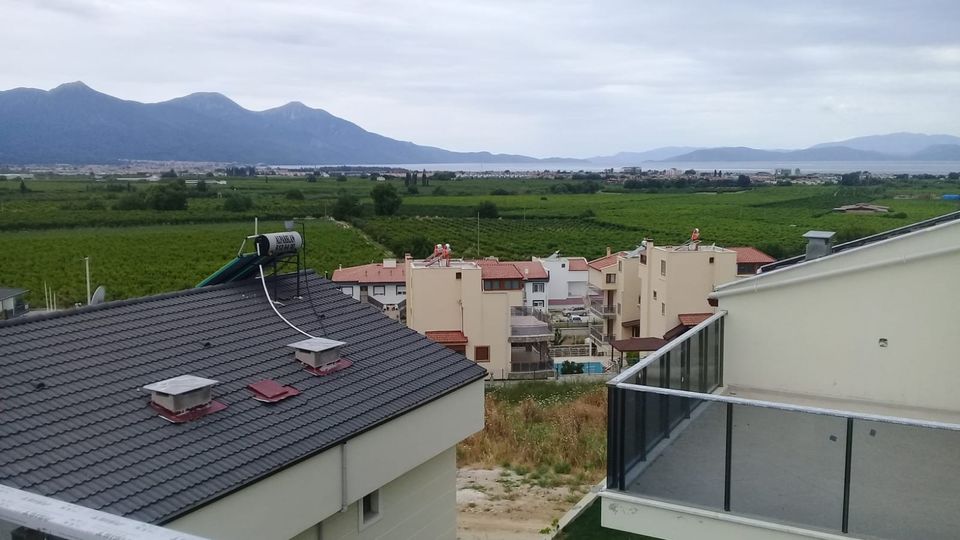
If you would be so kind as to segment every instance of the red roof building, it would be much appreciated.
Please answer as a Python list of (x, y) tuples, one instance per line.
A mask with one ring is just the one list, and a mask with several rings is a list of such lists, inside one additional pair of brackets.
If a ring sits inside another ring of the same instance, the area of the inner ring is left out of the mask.
[(405, 273), (404, 264), (394, 261), (392, 267), (389, 259), (386, 265), (383, 263), (375, 263), (338, 269), (334, 271), (331, 280), (332, 281), (339, 284), (371, 284), (390, 283), (401, 284), (405, 283)]
[(752, 275), (758, 273), (761, 266), (775, 262), (775, 258), (753, 247), (745, 246), (735, 247), (726, 248), (736, 252), (737, 256), (737, 275)]

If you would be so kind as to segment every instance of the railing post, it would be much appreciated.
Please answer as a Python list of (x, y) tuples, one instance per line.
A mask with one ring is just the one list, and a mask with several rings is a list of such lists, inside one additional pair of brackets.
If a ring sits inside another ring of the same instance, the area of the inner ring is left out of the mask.
[(849, 517), (850, 490), (851, 480), (852, 456), (853, 430), (853, 418), (847, 418), (844, 479), (842, 517), (842, 533), (848, 533)]
[(625, 477), (625, 441), (626, 437), (624, 431), (626, 427), (625, 416), (625, 392), (627, 391), (617, 388), (618, 396), (617, 400), (618, 406), (619, 429), (618, 446), (617, 455), (618, 453), (618, 484), (621, 491), (626, 490)]
[(732, 440), (733, 418), (733, 404), (727, 402), (726, 419), (725, 465), (724, 488), (724, 501), (723, 505), (724, 511), (730, 512), (731, 486), (732, 458)]
[(640, 461), (646, 461), (647, 454), (646, 441), (646, 408), (647, 392), (639, 392), (639, 399), (640, 401), (638, 414), (639, 414), (638, 422), (639, 432)]
[(617, 460), (616, 451), (619, 446), (617, 442), (617, 438), (619, 434), (619, 430), (616, 401), (617, 395), (617, 390), (615, 386), (608, 386), (607, 405), (608, 424), (607, 429), (607, 487), (611, 489), (617, 489), (619, 475), (617, 471)]

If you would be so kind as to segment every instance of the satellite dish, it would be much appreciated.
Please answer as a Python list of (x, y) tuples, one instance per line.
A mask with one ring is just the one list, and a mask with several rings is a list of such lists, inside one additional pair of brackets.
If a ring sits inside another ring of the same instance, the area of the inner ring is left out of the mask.
[(103, 303), (105, 299), (105, 289), (102, 285), (97, 287), (91, 298), (89, 305), (98, 305)]

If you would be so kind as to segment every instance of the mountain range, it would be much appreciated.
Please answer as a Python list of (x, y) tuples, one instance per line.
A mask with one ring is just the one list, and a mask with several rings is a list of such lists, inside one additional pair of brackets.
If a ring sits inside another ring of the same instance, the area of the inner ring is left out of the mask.
[(477, 162), (502, 163), (534, 163), (542, 160), (526, 156), (477, 152), (455, 152), (393, 139), (367, 131), (353, 123), (297, 102), (262, 111), (250, 111), (219, 93), (196, 93), (159, 103), (143, 103), (119, 99), (94, 90), (80, 81), (61, 85), (49, 91), (21, 88), (0, 92), (0, 163), (110, 163), (123, 160), (194, 161), (286, 164), (376, 164)]
[(530, 156), (484, 152), (458, 152), (397, 140), (368, 131), (347, 120), (297, 102), (262, 111), (249, 111), (220, 93), (200, 92), (158, 103), (143, 103), (120, 99), (91, 89), (83, 83), (74, 81), (48, 91), (23, 87), (0, 92), (0, 163), (16, 164), (37, 163), (113, 163), (123, 160), (185, 161), (286, 164), (290, 165), (472, 163), (545, 163), (563, 163), (611, 166), (637, 166), (654, 162), (680, 163), (744, 161), (782, 163), (820, 161), (960, 161), (960, 136), (905, 133), (868, 136), (819, 144), (803, 149), (793, 150), (734, 147), (706, 148), (674, 145), (640, 152), (624, 152), (585, 159), (555, 158), (538, 159)]

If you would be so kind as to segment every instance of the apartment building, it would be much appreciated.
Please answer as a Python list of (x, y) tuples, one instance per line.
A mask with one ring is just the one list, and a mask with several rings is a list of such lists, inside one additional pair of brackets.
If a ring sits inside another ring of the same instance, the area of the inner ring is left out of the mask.
[(537, 261), (500, 261), (496, 258), (491, 257), (476, 261), (479, 266), (489, 268), (503, 279), (519, 279), (522, 284), (522, 306), (546, 310), (548, 297), (547, 289), (550, 281), (550, 276), (542, 264)]
[(960, 212), (954, 213), (833, 247), (831, 232), (810, 231), (805, 255), (767, 265), (760, 274), (719, 286), (713, 296), (719, 311), (609, 382), (608, 478), (601, 496), (603, 526), (671, 540), (717, 539), (953, 539), (960, 527), (960, 408), (957, 322), (960, 316), (956, 277), (960, 262)]
[(473, 360), (486, 369), (489, 377), (495, 379), (522, 378), (544, 378), (553, 374), (553, 364), (548, 352), (548, 345), (554, 334), (543, 308), (528, 305), (524, 298), (524, 290), (530, 283), (544, 283), (535, 271), (525, 273), (513, 263), (501, 263), (494, 260), (472, 261), (435, 257), (424, 260), (407, 259), (406, 264), (406, 320), (409, 327)]
[(395, 320), (402, 319), (405, 311), (406, 286), (405, 281), (405, 268), (403, 264), (398, 264), (396, 259), (388, 258), (381, 262), (338, 269), (334, 271), (331, 280), (340, 288), (341, 292), (359, 301), (373, 305)]
[(689, 324), (690, 319), (712, 313), (714, 309), (708, 302), (708, 295), (719, 285), (736, 279), (736, 252), (713, 245), (690, 243), (678, 246), (655, 246), (652, 240), (646, 240), (633, 251), (620, 251), (589, 262), (589, 308), (594, 317), (589, 334), (596, 345), (637, 337), (663, 337), (679, 326)]
[(533, 257), (532, 260), (541, 264), (549, 276), (547, 284), (547, 303), (549, 308), (559, 310), (565, 309), (569, 307), (582, 306), (587, 292), (589, 272), (587, 260), (582, 257), (562, 257), (557, 251), (547, 257)]

